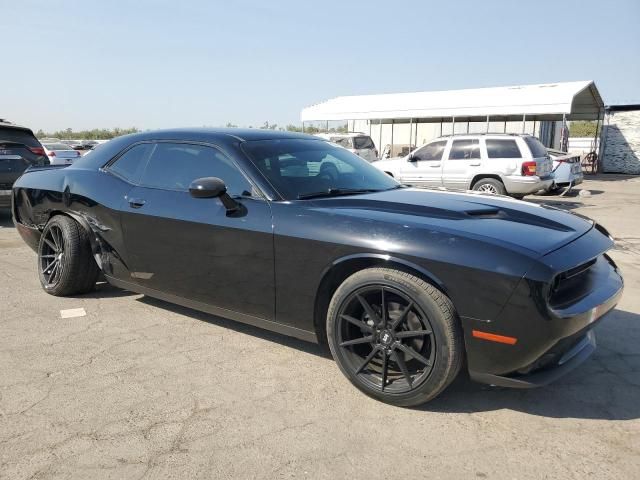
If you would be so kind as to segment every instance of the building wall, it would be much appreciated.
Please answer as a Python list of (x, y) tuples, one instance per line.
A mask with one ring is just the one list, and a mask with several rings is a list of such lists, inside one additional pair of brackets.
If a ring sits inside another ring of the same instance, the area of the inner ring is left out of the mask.
[(614, 173), (640, 174), (640, 110), (633, 111), (609, 112), (603, 133), (604, 150), (601, 164), (603, 172)]

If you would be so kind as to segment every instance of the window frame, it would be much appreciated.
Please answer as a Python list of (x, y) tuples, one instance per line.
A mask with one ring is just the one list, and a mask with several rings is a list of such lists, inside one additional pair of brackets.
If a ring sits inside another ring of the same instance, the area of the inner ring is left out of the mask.
[[(516, 138), (484, 138), (484, 145), (486, 153), (487, 160), (497, 160), (501, 159), (518, 160), (523, 160), (524, 158), (523, 152)], [(489, 153), (489, 146), (487, 142), (494, 142), (492, 141), (501, 142), (513, 142), (513, 143), (518, 151), (520, 156), (516, 157), (505, 157), (501, 156), (491, 157)]]
[(247, 198), (259, 200), (266, 200), (267, 196), (256, 182), (253, 180), (236, 160), (225, 152), (217, 145), (207, 142), (184, 140), (160, 139), (156, 140), (150, 139), (145, 139), (129, 145), (105, 163), (99, 170), (114, 176), (132, 186), (165, 191), (189, 193), (189, 189), (174, 189), (162, 187), (145, 185), (141, 181), (153, 152), (145, 159), (140, 178), (135, 182), (125, 178), (111, 168), (119, 159), (129, 151), (139, 145), (146, 144), (154, 144), (165, 143), (190, 145), (213, 148), (230, 161), (233, 166), (239, 171), (252, 188), (258, 195), (234, 195), (233, 198)]
[(448, 153), (447, 150), (449, 139), (437, 139), (439, 140), (434, 140), (426, 144), (421, 146), (417, 149), (410, 153), (409, 155), (413, 155), (413, 158), (415, 158), (415, 155), (419, 154), (420, 150), (426, 149), (431, 145), (438, 143), (444, 143), (444, 146), (442, 150), (442, 154), (439, 160), (432, 159), (430, 160), (425, 160), (417, 158), (414, 160), (419, 162), (424, 161), (424, 162), (431, 161), (443, 161), (444, 157), (445, 157), (445, 153)]
[[(481, 143), (479, 138), (452, 138), (448, 148), (446, 161), (458, 162), (459, 161), (469, 161), (482, 160), (482, 148)], [(468, 158), (451, 158), (451, 153), (454, 147), (454, 143), (457, 142), (476, 142), (478, 154), (478, 157)]]

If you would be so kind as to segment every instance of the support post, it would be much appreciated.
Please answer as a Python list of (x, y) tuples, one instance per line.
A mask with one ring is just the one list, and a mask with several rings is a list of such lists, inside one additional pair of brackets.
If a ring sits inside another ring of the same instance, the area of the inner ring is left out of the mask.
[(452, 117), (452, 135), (456, 134), (455, 133), (455, 117)]
[(409, 153), (411, 152), (412, 148), (412, 140), (413, 122), (411, 117), (410, 121), (410, 125), (409, 140)]
[(522, 132), (524, 135), (525, 131), (526, 117), (526, 114), (523, 114), (522, 125)]
[(484, 133), (489, 133), (490, 123), (490, 117), (491, 116), (487, 115), (486, 124), (486, 132)]
[(302, 121), (302, 133), (304, 133), (304, 121)]
[(394, 121), (392, 118), (391, 123), (391, 151), (390, 156), (393, 157), (394, 139)]

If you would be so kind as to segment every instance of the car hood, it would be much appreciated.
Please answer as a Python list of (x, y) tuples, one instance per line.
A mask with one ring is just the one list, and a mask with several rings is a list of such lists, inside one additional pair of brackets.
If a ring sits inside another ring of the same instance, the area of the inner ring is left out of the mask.
[(395, 157), (393, 158), (383, 159), (372, 162), (372, 165), (382, 170), (392, 170), (396, 169), (400, 166), (402, 162), (407, 161), (400, 157)]
[(508, 247), (528, 254), (545, 255), (580, 237), (593, 227), (593, 222), (585, 217), (563, 211), (553, 207), (526, 202), (505, 197), (478, 193), (463, 193), (413, 188), (400, 189), (353, 196), (338, 197), (314, 200), (314, 208), (333, 210), (332, 214), (353, 216), (378, 222), (395, 223), (404, 227), (425, 228), (473, 238)]

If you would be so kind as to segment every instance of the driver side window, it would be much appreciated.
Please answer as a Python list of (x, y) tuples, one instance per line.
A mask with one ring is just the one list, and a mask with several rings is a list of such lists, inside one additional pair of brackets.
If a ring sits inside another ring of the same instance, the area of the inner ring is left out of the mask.
[(413, 153), (413, 158), (418, 161), (441, 161), (447, 142), (446, 140), (431, 143), (423, 147), (417, 151)]
[(244, 195), (253, 191), (250, 183), (232, 161), (216, 149), (206, 146), (182, 143), (158, 142), (152, 152), (140, 180), (141, 186), (170, 190), (186, 191), (193, 180), (205, 177), (218, 177), (224, 181), (230, 195)]

